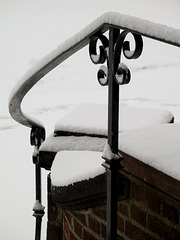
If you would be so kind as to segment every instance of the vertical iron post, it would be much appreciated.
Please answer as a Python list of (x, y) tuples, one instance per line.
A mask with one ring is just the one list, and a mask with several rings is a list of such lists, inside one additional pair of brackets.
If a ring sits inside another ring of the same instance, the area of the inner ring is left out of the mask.
[[(109, 35), (109, 51), (108, 74), (108, 143), (111, 149), (112, 153), (118, 155), (118, 140), (119, 118), (119, 84), (115, 81), (114, 76), (114, 54), (115, 44), (119, 35), (119, 29), (110, 28)], [(105, 163), (102, 164), (107, 169), (107, 240), (117, 240), (117, 188), (118, 188), (117, 184), (118, 180), (117, 178), (118, 174), (118, 170), (120, 167), (120, 157), (116, 159), (105, 159)]]
[[(36, 223), (35, 236), (35, 240), (40, 240), (41, 238), (41, 228), (42, 218), (44, 214), (44, 210), (43, 209), (33, 208), (34, 212), (33, 216), (36, 217)], [(37, 164), (36, 162), (35, 167), (35, 174), (36, 184), (35, 182), (36, 188), (36, 201), (39, 201), (39, 204), (41, 204), (41, 169), (38, 162)]]
[(110, 146), (113, 153), (118, 153), (118, 134), (119, 114), (119, 84), (115, 81), (114, 76), (115, 69), (114, 58), (114, 48), (117, 38), (119, 34), (119, 30), (112, 28), (110, 28), (109, 35), (109, 56), (108, 75), (108, 143)]
[(38, 163), (36, 163), (35, 166), (35, 172), (36, 184), (35, 182), (36, 188), (36, 200), (39, 200), (41, 203), (41, 169)]
[[(110, 27), (109, 30), (109, 41), (106, 36), (99, 33), (91, 37), (89, 47), (89, 52), (91, 60), (95, 64), (103, 64), (107, 59), (107, 65), (108, 69), (103, 65), (99, 70), (97, 76), (99, 83), (103, 86), (108, 85), (108, 144), (104, 150), (103, 157), (105, 161), (102, 165), (106, 168), (107, 172), (107, 240), (117, 240), (117, 215), (118, 183), (118, 170), (123, 166), (119, 163), (123, 158), (118, 152), (118, 144), (119, 122), (119, 85), (129, 84), (131, 75), (129, 70), (127, 66), (121, 62), (121, 51), (127, 59), (135, 59), (139, 57), (142, 53), (143, 45), (142, 37), (139, 35), (125, 30), (120, 33), (120, 30), (116, 28)], [(132, 52), (130, 49), (130, 42), (125, 40), (126, 37), (130, 32), (134, 38), (135, 42), (135, 48)], [(99, 48), (99, 55), (96, 49), (98, 39), (102, 44)]]
[(36, 197), (36, 201), (33, 210), (34, 211), (33, 215), (36, 219), (35, 238), (35, 240), (40, 240), (41, 236), (41, 228), (42, 218), (44, 214), (44, 207), (41, 203), (41, 168), (39, 164), (39, 148), (42, 142), (45, 138), (45, 131), (43, 128), (33, 127), (31, 131), (31, 145), (34, 145), (35, 147), (34, 153), (33, 156), (33, 162), (35, 165), (35, 183)]

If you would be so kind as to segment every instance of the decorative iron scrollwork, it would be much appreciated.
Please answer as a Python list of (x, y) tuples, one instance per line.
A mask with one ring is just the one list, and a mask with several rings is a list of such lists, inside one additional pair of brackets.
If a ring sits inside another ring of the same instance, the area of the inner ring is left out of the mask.
[(119, 85), (128, 84), (130, 81), (131, 76), (130, 71), (126, 65), (122, 63), (121, 63), (117, 69), (117, 72), (115, 73), (115, 77), (114, 75), (116, 81)]
[(30, 137), (30, 142), (33, 147), (34, 145), (33, 159), (33, 163), (36, 164), (38, 163), (38, 160), (39, 148), (41, 144), (45, 139), (45, 129), (41, 127), (32, 127)]
[[(90, 58), (94, 64), (98, 64), (105, 63), (106, 59), (107, 61), (107, 67), (103, 65), (104, 66), (101, 66), (97, 74), (97, 76), (99, 83), (103, 86), (109, 85), (108, 84), (108, 68), (111, 67), (113, 68), (113, 73), (115, 81), (120, 85), (127, 84), (130, 82), (131, 75), (130, 71), (126, 65), (122, 63), (121, 62), (121, 54), (123, 51), (123, 55), (128, 59), (134, 59), (138, 58), (141, 54), (143, 49), (143, 43), (142, 38), (140, 35), (130, 32), (126, 31), (122, 31), (119, 35), (116, 42), (114, 46), (114, 57), (113, 66), (109, 66), (109, 41), (106, 36), (102, 35), (93, 36), (90, 40), (89, 49)], [(133, 36), (135, 44), (135, 48), (134, 50), (130, 50), (130, 43), (129, 41), (125, 41), (125, 39), (128, 34), (130, 34)], [(98, 40), (103, 44), (99, 47), (99, 54), (97, 54), (97, 46)]]
[(106, 86), (108, 83), (108, 76), (107, 78), (108, 74), (108, 70), (107, 67), (103, 65), (104, 66), (101, 66), (97, 74), (97, 77), (99, 82), (102, 86)]
[[(109, 45), (109, 42), (107, 38), (103, 35), (99, 35), (97, 36), (93, 36), (90, 41), (89, 48), (90, 57), (93, 63), (96, 64), (104, 63), (106, 61), (107, 57), (107, 49)], [(100, 40), (102, 44), (103, 45), (99, 47), (99, 54), (97, 54), (96, 48), (98, 40)]]

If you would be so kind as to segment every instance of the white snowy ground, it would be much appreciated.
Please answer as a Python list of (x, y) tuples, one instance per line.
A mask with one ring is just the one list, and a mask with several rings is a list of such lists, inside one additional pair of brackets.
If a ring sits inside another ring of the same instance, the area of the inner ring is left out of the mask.
[[(139, 17), (159, 23), (165, 24), (180, 29), (180, 18), (179, 14), (180, 6), (179, 0), (135, 0), (115, 0), (111, 1), (105, 0), (92, 1), (88, 0), (54, 0), (50, 1), (46, 0), (0, 0), (0, 79), (0, 97), (1, 101), (0, 116), (0, 141), (1, 145), (0, 156), (0, 165), (1, 169), (0, 180), (1, 189), (0, 208), (0, 239), (6, 240), (19, 239), (25, 239), (29, 240), (34, 238), (34, 220), (31, 215), (34, 202), (34, 167), (31, 160), (32, 148), (29, 143), (29, 128), (20, 126), (12, 120), (8, 112), (8, 96), (13, 86), (22, 75), (40, 59), (65, 40), (80, 30), (97, 17), (107, 11), (114, 11)], [(107, 99), (107, 88), (99, 85), (96, 79), (96, 74), (98, 67), (92, 64), (88, 55), (88, 49), (87, 47), (65, 62), (46, 77), (30, 92), (24, 103), (24, 110), (31, 115), (43, 121), (47, 127), (48, 135), (53, 129), (54, 123), (81, 102), (106, 103)], [(180, 69), (179, 65), (180, 49), (151, 41), (145, 40), (143, 55), (138, 60), (124, 61), (130, 68), (133, 76), (130, 84), (121, 88), (122, 105), (160, 108), (169, 110), (174, 114), (176, 122), (180, 122)], [(46, 204), (46, 188), (45, 184), (47, 172), (43, 171), (44, 188), (43, 195), (43, 203)], [(45, 240), (46, 217), (44, 217), (42, 239)]]

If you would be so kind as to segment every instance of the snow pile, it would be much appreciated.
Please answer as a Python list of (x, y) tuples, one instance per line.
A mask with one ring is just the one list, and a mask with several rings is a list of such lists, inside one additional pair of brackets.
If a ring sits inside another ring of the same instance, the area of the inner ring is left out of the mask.
[(33, 210), (36, 211), (44, 211), (45, 207), (41, 204), (39, 200), (36, 200), (34, 204)]
[[(128, 154), (150, 166), (180, 181), (180, 145), (179, 147), (180, 139), (180, 123), (176, 124), (166, 124), (146, 127), (139, 129), (132, 130), (124, 132), (119, 134), (120, 140), (119, 149)], [(79, 148), (80, 151), (62, 151), (58, 152), (53, 163), (51, 171), (52, 185), (55, 186), (66, 186), (73, 183), (78, 181), (87, 180), (101, 174), (105, 172), (104, 168), (101, 166), (102, 160), (102, 152), (98, 152), (90, 151), (91, 145), (87, 144), (88, 148), (85, 150), (82, 144)], [(115, 159), (120, 156), (112, 154), (109, 144), (105, 145), (103, 156), (108, 159)], [(103, 146), (105, 143), (105, 139), (98, 138)], [(82, 140), (84, 141), (83, 137), (77, 137)], [(71, 137), (66, 137), (71, 139), (70, 140), (73, 145)], [(64, 137), (58, 137), (59, 140)]]
[[(55, 124), (55, 132), (59, 131), (63, 131), (80, 133), (89, 134), (102, 135), (107, 136), (107, 129), (108, 123), (107, 125), (108, 115), (108, 106), (101, 104), (89, 104), (81, 104), (75, 109)], [(165, 110), (132, 107), (120, 106), (120, 119), (119, 123), (120, 127), (120, 131), (124, 131), (132, 129), (139, 128), (150, 125), (162, 123), (168, 123), (172, 120), (173, 116), (170, 112)]]
[(120, 155), (119, 154), (115, 154), (113, 153), (109, 144), (106, 144), (103, 151), (103, 156), (101, 156), (105, 159), (109, 160), (116, 159), (116, 160), (120, 159)]
[(107, 116), (108, 118), (107, 106), (102, 104), (80, 104), (80, 105), (55, 124), (55, 128), (54, 130), (55, 132), (60, 131), (64, 131), (80, 133), (89, 134), (102, 135), (107, 136)]
[(120, 132), (121, 132), (133, 129), (138, 129), (146, 126), (150, 126), (152, 125), (169, 123), (173, 119), (173, 115), (168, 111), (167, 110), (153, 109), (149, 108), (133, 107), (122, 107), (124, 106), (120, 107)]
[(58, 152), (53, 163), (51, 171), (51, 177), (52, 185), (55, 186), (65, 186), (75, 183), (73, 182), (77, 182), (90, 179), (95, 177), (105, 172), (105, 168), (101, 165), (103, 161), (101, 157), (102, 156), (102, 152), (80, 151), (60, 151), (62, 152)]
[(107, 139), (105, 138), (92, 137), (84, 136), (80, 137), (72, 136), (68, 136), (54, 137), (52, 133), (42, 144), (40, 147), (40, 151), (59, 152), (57, 151), (70, 150), (68, 151), (76, 150), (87, 151), (85, 150), (94, 151), (100, 151), (102, 152), (106, 143)]
[[(158, 110), (133, 107), (126, 107), (122, 106), (120, 109), (121, 113), (121, 117), (120, 122), (121, 126), (121, 130), (119, 134), (119, 149), (128, 154), (176, 179), (180, 180), (180, 149), (179, 145), (180, 135), (180, 124), (166, 124), (173, 118), (172, 114), (164, 110)], [(60, 130), (88, 134), (96, 134), (94, 135), (102, 134), (107, 135), (107, 105), (89, 104), (82, 104), (56, 124), (55, 131)], [(52, 133), (40, 147), (40, 151), (44, 151), (57, 152), (66, 150), (67, 151), (73, 151), (72, 158), (76, 160), (76, 151), (95, 151), (102, 152), (104, 148), (103, 157), (109, 159), (116, 159), (118, 156), (112, 154), (110, 147), (107, 143), (107, 139), (103, 138), (83, 136), (79, 137), (75, 136), (53, 136)], [(61, 166), (63, 165), (63, 157), (61, 156), (60, 162)], [(81, 166), (79, 164), (77, 161), (77, 166)]]
[(119, 148), (124, 152), (145, 163), (166, 174), (180, 181), (180, 123), (175, 124), (165, 124), (146, 127), (136, 130), (127, 131), (120, 134), (120, 139)]

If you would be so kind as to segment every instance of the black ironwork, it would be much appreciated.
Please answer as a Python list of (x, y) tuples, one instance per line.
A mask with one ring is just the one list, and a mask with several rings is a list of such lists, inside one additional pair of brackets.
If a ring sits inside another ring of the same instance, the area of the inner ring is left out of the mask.
[[(89, 47), (90, 57), (94, 64), (103, 63), (107, 60), (107, 67), (103, 66), (98, 72), (97, 77), (100, 84), (104, 86), (108, 84), (108, 144), (111, 152), (110, 156), (111, 160), (106, 155), (102, 157), (106, 160), (103, 164), (107, 171), (107, 240), (113, 240), (117, 239), (117, 198), (118, 180), (117, 182), (118, 170), (123, 167), (120, 162), (122, 160), (122, 156), (118, 152), (118, 144), (119, 122), (119, 85), (128, 84), (130, 81), (131, 76), (130, 72), (128, 68), (125, 64), (121, 63), (121, 52), (123, 51), (124, 56), (128, 59), (138, 58), (141, 55), (143, 47), (142, 36), (132, 33), (135, 41), (135, 47), (134, 51), (130, 51), (130, 44), (128, 41), (124, 41), (126, 37), (129, 32), (124, 30), (121, 34), (119, 29), (114, 28), (110, 27), (109, 32), (109, 41), (105, 36), (101, 35), (93, 36), (90, 41)], [(98, 38), (102, 44), (99, 48), (99, 54), (97, 54), (96, 49)]]
[(40, 240), (41, 236), (41, 228), (42, 218), (44, 215), (44, 207), (41, 203), (41, 169), (39, 165), (39, 148), (41, 144), (45, 139), (45, 129), (38, 127), (33, 127), (31, 130), (31, 137), (30, 139), (31, 145), (35, 146), (34, 152), (33, 155), (33, 162), (35, 165), (35, 176), (36, 194), (36, 199), (35, 204), (33, 210), (34, 211), (33, 215), (36, 219), (36, 225), (35, 236), (35, 240)]

